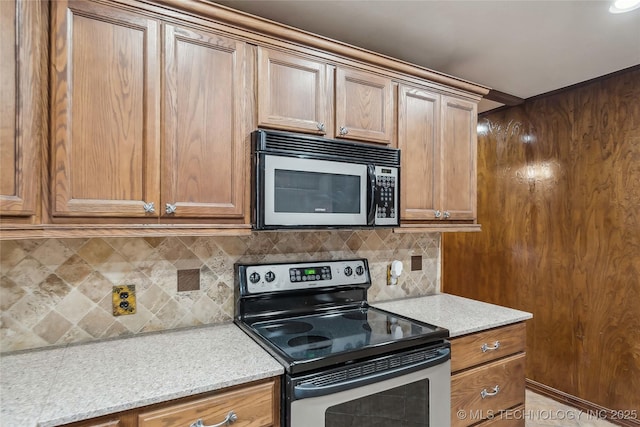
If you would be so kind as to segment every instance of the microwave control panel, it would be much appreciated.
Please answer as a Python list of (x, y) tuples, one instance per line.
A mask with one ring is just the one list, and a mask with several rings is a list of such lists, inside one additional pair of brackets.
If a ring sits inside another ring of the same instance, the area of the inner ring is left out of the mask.
[(376, 183), (375, 192), (375, 202), (376, 208), (375, 225), (398, 225), (399, 221), (398, 200), (399, 196), (398, 175), (398, 169), (393, 167), (387, 167), (375, 166)]

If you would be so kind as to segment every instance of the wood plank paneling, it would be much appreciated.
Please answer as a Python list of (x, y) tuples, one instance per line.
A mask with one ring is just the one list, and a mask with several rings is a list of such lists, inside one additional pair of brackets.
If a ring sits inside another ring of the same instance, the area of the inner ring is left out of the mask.
[(528, 101), (520, 106), (487, 114), (479, 120), (478, 145), (478, 222), (483, 224), (483, 233), (447, 234), (443, 236), (443, 289), (447, 292), (533, 312), (534, 318), (527, 325), (528, 378), (607, 408), (640, 411), (640, 205), (640, 66), (626, 72), (562, 92)]

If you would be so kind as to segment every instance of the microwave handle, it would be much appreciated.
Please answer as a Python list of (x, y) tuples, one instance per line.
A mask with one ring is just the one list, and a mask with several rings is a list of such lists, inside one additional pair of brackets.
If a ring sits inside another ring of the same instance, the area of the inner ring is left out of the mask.
[(371, 226), (375, 225), (376, 212), (375, 203), (376, 181), (375, 166), (371, 164), (367, 164), (367, 168), (368, 190), (367, 194), (368, 210), (367, 225)]

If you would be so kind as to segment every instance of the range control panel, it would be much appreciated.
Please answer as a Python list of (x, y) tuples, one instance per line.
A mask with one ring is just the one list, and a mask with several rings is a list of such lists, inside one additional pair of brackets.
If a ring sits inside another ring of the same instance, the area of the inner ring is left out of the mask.
[(366, 259), (278, 264), (238, 265), (239, 279), (243, 289), (248, 294), (288, 291), (323, 287), (357, 285), (370, 283), (368, 264)]

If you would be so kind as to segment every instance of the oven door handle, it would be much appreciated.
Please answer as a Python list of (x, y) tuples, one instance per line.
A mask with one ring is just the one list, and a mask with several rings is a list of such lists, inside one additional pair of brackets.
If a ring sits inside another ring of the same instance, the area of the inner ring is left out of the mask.
[(450, 348), (443, 348), (438, 350), (438, 355), (432, 358), (416, 363), (363, 376), (328, 385), (319, 385), (309, 382), (298, 384), (293, 387), (294, 400), (322, 396), (360, 387), (373, 383), (396, 377), (438, 365), (443, 363), (450, 359)]

